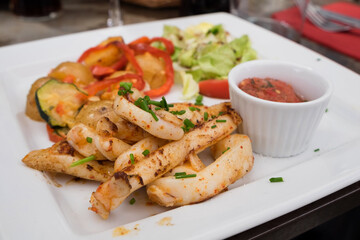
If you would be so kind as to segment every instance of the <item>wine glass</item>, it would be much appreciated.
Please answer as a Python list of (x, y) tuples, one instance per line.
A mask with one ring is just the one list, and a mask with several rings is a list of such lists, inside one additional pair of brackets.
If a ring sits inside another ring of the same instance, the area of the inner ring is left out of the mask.
[(110, 27), (118, 26), (123, 25), (123, 23), (121, 11), (120, 4), (120, 0), (109, 0), (109, 6), (108, 13), (107, 26)]
[[(305, 20), (305, 11), (309, 0), (244, 0), (230, 0), (230, 11), (231, 13), (244, 19), (274, 32), (295, 41), (300, 41)], [(295, 6), (299, 2), (300, 4), (301, 20), (297, 26), (291, 26), (284, 22), (273, 19), (271, 17), (272, 14), (285, 9)]]

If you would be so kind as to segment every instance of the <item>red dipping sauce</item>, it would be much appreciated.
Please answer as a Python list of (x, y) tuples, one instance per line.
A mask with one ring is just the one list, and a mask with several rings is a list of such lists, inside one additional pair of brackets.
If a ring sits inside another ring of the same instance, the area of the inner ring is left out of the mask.
[(278, 102), (293, 103), (304, 102), (304, 100), (297, 96), (292, 86), (282, 81), (270, 78), (248, 78), (239, 83), (239, 88), (245, 92), (255, 97), (260, 98), (266, 100)]

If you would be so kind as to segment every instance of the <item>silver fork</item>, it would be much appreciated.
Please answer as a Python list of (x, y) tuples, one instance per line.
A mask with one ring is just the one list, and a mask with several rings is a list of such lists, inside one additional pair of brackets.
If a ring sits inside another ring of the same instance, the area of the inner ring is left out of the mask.
[[(315, 25), (321, 29), (325, 31), (332, 32), (341, 32), (348, 31), (352, 28), (351, 27), (339, 24), (331, 21), (325, 18), (321, 15), (320, 14), (314, 5), (309, 1), (306, 8), (306, 17)], [(299, 9), (302, 5), (302, 0), (295, 0), (296, 3)]]

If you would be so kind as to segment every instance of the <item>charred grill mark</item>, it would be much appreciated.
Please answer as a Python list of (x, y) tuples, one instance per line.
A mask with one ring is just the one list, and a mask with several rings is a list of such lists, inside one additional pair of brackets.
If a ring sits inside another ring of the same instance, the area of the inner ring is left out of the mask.
[(118, 128), (117, 125), (113, 122), (107, 117), (105, 117), (105, 119), (109, 125), (110, 130), (114, 132), (118, 132)]
[(106, 109), (108, 108), (104, 106), (99, 109), (99, 113), (104, 114), (102, 113), (106, 113), (108, 109)]
[(75, 150), (67, 141), (62, 141), (59, 145), (58, 149), (56, 150), (61, 154), (68, 154), (72, 156), (74, 156)]
[(108, 150), (111, 151), (112, 149), (113, 141), (111, 138), (109, 141), (109, 146)]
[(134, 165), (129, 165), (131, 166), (128, 166), (122, 169), (122, 171), (126, 172), (124, 171), (130, 171), (134, 169), (135, 168)]
[(155, 178), (156, 177), (163, 171), (161, 169), (157, 169), (154, 174)]
[(87, 164), (86, 168), (90, 171), (92, 171), (94, 169), (91, 165)]
[(130, 190), (132, 188), (130, 183), (129, 182), (129, 176), (125, 173), (122, 171), (118, 172), (115, 172), (114, 175), (115, 180), (123, 180), (128, 186)]
[(103, 161), (97, 161), (98, 164), (103, 166), (103, 164), (104, 166)]
[(131, 178), (133, 177), (137, 178), (139, 183), (143, 186), (144, 186), (144, 183), (142, 177), (139, 175), (131, 175), (128, 177), (132, 177)]

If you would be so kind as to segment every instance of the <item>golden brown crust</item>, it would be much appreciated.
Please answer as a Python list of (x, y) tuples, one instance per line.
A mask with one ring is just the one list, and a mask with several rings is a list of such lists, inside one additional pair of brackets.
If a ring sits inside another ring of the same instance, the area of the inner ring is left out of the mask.
[(41, 171), (46, 171), (69, 174), (70, 175), (86, 179), (98, 181), (103, 182), (107, 180), (112, 176), (113, 172), (113, 162), (109, 161), (91, 161), (85, 164), (82, 164), (74, 167), (70, 167), (71, 163), (72, 163), (81, 159), (84, 157), (78, 153), (69, 145), (67, 141), (61, 141), (56, 143), (51, 147), (46, 149), (38, 150), (33, 151), (26, 155), (22, 160), (27, 166)]
[(38, 121), (44, 121), (41, 117), (38, 110), (36, 103), (35, 96), (35, 94), (38, 88), (39, 88), (49, 80), (51, 79), (48, 77), (44, 77), (37, 80), (33, 83), (29, 92), (28, 91), (26, 106), (25, 112), (27, 116), (33, 120)]

